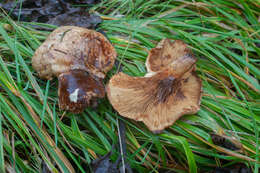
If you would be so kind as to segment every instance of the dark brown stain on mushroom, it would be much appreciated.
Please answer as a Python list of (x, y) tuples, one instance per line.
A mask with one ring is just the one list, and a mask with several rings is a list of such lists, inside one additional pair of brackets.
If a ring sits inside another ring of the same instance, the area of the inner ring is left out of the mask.
[(91, 104), (96, 104), (92, 102), (95, 101), (93, 102), (97, 101), (92, 99), (92, 98), (98, 97), (101, 98), (105, 96), (105, 90), (102, 82), (101, 79), (92, 76), (86, 72), (81, 70), (73, 70), (70, 72), (61, 74), (59, 77), (59, 94), (60, 102), (59, 104), (61, 109), (68, 109), (72, 112), (74, 113), (78, 113), (82, 111), (87, 106)]
[(186, 98), (181, 89), (179, 88), (176, 93), (175, 98), (175, 100), (182, 100)]
[(158, 102), (158, 103), (163, 102), (163, 104), (174, 91), (176, 87), (173, 86), (175, 86), (174, 84), (178, 82), (174, 77), (170, 76), (165, 79), (161, 80), (158, 84), (157, 91), (156, 96), (157, 94), (156, 98)]
[(170, 76), (160, 81), (158, 84), (156, 96), (157, 101), (156, 104), (163, 103), (165, 103), (172, 94), (176, 95), (175, 96), (174, 99), (177, 100), (182, 100), (186, 98), (181, 90), (181, 85), (182, 85), (181, 81), (177, 79), (172, 76)]

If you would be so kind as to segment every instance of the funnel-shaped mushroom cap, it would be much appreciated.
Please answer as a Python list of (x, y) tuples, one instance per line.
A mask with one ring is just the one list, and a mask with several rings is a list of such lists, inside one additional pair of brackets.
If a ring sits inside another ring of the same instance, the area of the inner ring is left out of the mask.
[[(170, 56), (171, 61), (164, 59), (164, 53), (165, 49), (161, 49), (157, 52), (159, 57), (155, 56), (154, 57), (150, 51), (149, 63), (150, 69), (154, 70), (152, 75), (149, 77), (132, 77), (122, 73), (118, 73), (111, 78), (106, 88), (108, 97), (115, 110), (119, 111), (119, 114), (125, 117), (144, 122), (151, 131), (158, 132), (171, 125), (184, 114), (189, 114), (196, 113), (199, 109), (201, 94), (201, 81), (194, 71), (195, 67), (195, 58), (189, 54), (190, 55), (183, 55), (180, 50), (179, 56), (170, 55), (180, 49), (186, 50), (177, 46), (178, 42), (183, 46), (183, 43), (179, 41), (176, 43), (169, 46), (167, 41), (161, 41), (162, 47), (168, 46), (167, 52)], [(162, 64), (161, 68), (157, 68), (161, 62)]]
[(93, 30), (89, 30), (85, 28), (78, 27), (72, 26), (64, 26), (58, 28), (52, 32), (40, 47), (36, 50), (34, 55), (32, 59), (32, 63), (33, 67), (39, 74), (43, 78), (50, 79), (54, 76), (57, 76), (63, 73), (76, 69), (84, 70), (94, 75), (99, 77), (104, 78), (107, 71), (111, 69), (114, 63), (116, 56), (116, 51), (107, 39), (100, 33)]
[(61, 109), (65, 109), (75, 113), (81, 112), (85, 107), (95, 103), (96, 98), (105, 97), (105, 90), (102, 81), (106, 74), (113, 66), (116, 56), (115, 50), (109, 41), (102, 34), (95, 31), (84, 28), (72, 26), (64, 26), (58, 28), (52, 32), (40, 47), (36, 50), (34, 55), (32, 58), (32, 63), (33, 67), (38, 73), (40, 77), (47, 79), (52, 79), (54, 75), (59, 78), (59, 104)]
[(139, 121), (143, 121), (151, 131), (160, 131), (174, 123), (178, 118), (185, 114), (189, 114), (196, 113), (199, 109), (201, 90), (201, 84), (200, 80), (196, 74), (192, 71), (192, 75), (186, 75), (180, 79), (176, 79), (172, 76), (164, 77), (164, 75), (158, 74), (151, 77), (132, 77), (122, 73), (117, 74), (112, 78), (107, 86), (107, 94), (111, 104), (122, 116)]

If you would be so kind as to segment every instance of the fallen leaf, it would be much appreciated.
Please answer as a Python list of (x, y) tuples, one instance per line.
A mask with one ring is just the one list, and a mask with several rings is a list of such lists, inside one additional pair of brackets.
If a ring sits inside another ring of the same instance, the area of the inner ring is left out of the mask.
[[(83, 27), (92, 29), (97, 27), (96, 26), (103, 21), (99, 16), (94, 14), (90, 14), (84, 7), (95, 4), (99, 2), (99, 0), (75, 0), (77, 1), (68, 0), (24, 0), (20, 3), (13, 0), (9, 1), (6, 0), (2, 2), (1, 1), (0, 6), (5, 10), (6, 10), (13, 19), (28, 22), (35, 22), (46, 23), (55, 25), (60, 26), (70, 25)], [(75, 5), (81, 5), (81, 7), (75, 7)], [(21, 4), (21, 10), (19, 9)]]

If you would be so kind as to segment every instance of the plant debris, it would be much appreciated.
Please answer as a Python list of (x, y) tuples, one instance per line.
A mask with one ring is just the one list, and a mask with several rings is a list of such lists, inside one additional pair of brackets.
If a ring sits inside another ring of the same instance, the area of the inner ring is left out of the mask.
[(96, 100), (97, 98), (101, 98), (105, 96), (105, 89), (102, 81), (105, 77), (106, 73), (112, 68), (116, 57), (116, 52), (114, 48), (106, 38), (100, 33), (93, 30), (89, 30), (84, 28), (72, 26), (64, 26), (58, 28), (52, 32), (41, 46), (36, 50), (32, 60), (33, 67), (38, 73), (40, 77), (50, 80), (55, 76), (59, 78), (59, 87), (58, 91), (59, 99), (59, 105), (61, 109), (68, 110), (75, 113), (79, 113), (83, 111), (85, 107), (90, 106), (97, 105)]
[(41, 165), (41, 173), (51, 173), (51, 172), (48, 166), (45, 162), (45, 161), (42, 160)]
[(195, 68), (196, 58), (192, 55), (190, 50), (184, 42), (177, 40), (173, 42), (168, 39), (163, 39), (157, 46), (150, 51), (146, 61), (146, 65), (148, 73), (143, 77), (131, 77), (121, 72), (113, 76), (110, 80), (106, 88), (108, 97), (115, 110), (119, 111), (119, 114), (125, 117), (144, 122), (150, 130), (156, 133), (171, 125), (184, 114), (192, 114), (197, 112), (200, 108), (201, 90), (202, 87), (200, 78), (195, 74)]
[(239, 163), (235, 165), (232, 165), (232, 167), (228, 167), (222, 168), (220, 167), (214, 169), (216, 170), (209, 172), (212, 173), (252, 173), (253, 171), (245, 165), (243, 164), (239, 164)]
[(109, 152), (105, 155), (104, 156), (93, 161), (91, 165), (94, 173), (120, 173), (124, 172), (131, 173), (133, 172), (131, 168), (128, 163), (127, 164), (125, 157), (126, 159), (127, 154), (126, 149), (126, 134), (125, 123), (121, 120), (119, 120), (119, 124), (118, 134), (119, 132), (118, 139), (118, 146), (120, 147), (120, 151), (121, 155), (118, 158), (115, 163), (111, 162), (110, 157), (115, 148), (115, 145), (113, 145), (111, 151)]
[[(7, 11), (13, 19), (28, 22), (37, 22), (51, 24), (59, 26), (63, 26), (70, 25), (83, 27), (92, 29), (96, 28), (98, 24), (102, 22), (101, 18), (95, 14), (91, 14), (83, 7), (89, 6), (95, 4), (99, 2), (99, 0), (78, 0), (74, 1), (70, 0), (25, 0), (21, 1), (21, 3), (14, 0), (6, 0), (2, 2), (1, 1), (0, 5), (3, 9)], [(81, 7), (76, 7), (73, 5), (81, 5)]]
[(217, 134), (211, 134), (212, 140), (215, 145), (219, 145), (220, 146), (228, 149), (231, 150), (235, 151), (236, 150), (241, 150), (242, 148), (242, 147), (241, 143), (240, 143), (234, 139), (231, 138), (226, 136), (222, 136)]

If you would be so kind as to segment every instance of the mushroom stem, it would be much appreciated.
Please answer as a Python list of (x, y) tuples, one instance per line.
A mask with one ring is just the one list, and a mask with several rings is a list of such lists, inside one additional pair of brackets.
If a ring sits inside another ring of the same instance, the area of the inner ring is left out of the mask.
[(91, 104), (95, 104), (93, 98), (97, 98), (95, 97), (101, 98), (105, 96), (105, 89), (103, 84), (100, 78), (95, 77), (91, 75), (85, 71), (81, 70), (73, 70), (71, 71), (66, 73), (62, 73), (62, 74), (58, 76), (59, 82), (59, 88), (58, 92), (59, 98), (59, 103), (60, 109), (68, 110), (74, 113), (77, 113), (82, 112), (85, 107), (90, 105)]

